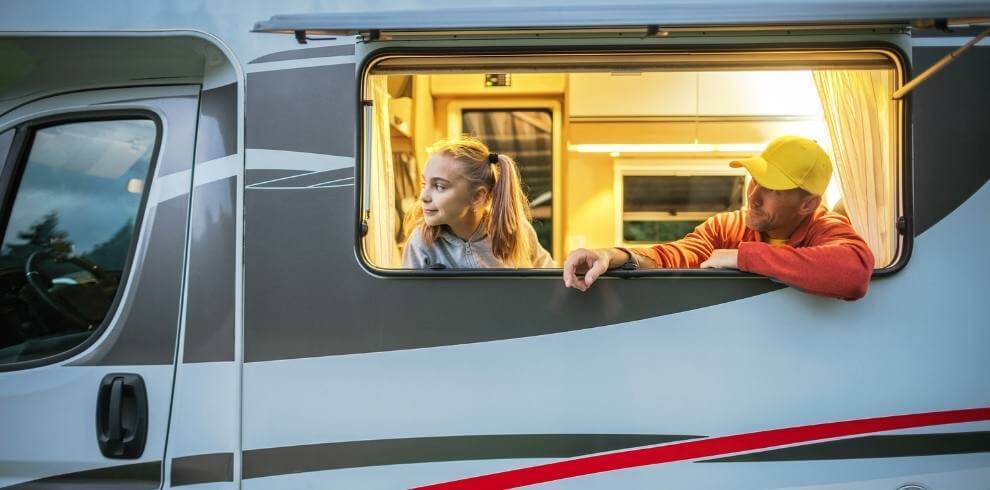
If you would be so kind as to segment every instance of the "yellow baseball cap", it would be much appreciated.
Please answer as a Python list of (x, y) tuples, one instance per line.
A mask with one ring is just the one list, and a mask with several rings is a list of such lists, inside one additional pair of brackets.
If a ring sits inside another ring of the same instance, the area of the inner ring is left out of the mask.
[(730, 162), (730, 166), (735, 168), (744, 167), (760, 186), (774, 190), (784, 190), (801, 188), (815, 195), (823, 195), (831, 178), (832, 164), (826, 152), (813, 140), (801, 136), (787, 135), (776, 138), (770, 142), (762, 153), (758, 156)]

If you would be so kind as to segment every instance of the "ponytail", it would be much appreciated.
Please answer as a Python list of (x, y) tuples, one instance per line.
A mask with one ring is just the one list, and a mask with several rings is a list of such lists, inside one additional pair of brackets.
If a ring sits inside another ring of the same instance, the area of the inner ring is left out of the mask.
[(493, 255), (517, 267), (526, 263), (531, 254), (531, 246), (525, 224), (529, 222), (531, 218), (528, 201), (522, 190), (518, 167), (508, 155), (498, 154), (497, 163), (492, 165), (495, 174), (493, 187), (491, 191), (492, 197), (491, 209), (486, 231), (492, 239)]

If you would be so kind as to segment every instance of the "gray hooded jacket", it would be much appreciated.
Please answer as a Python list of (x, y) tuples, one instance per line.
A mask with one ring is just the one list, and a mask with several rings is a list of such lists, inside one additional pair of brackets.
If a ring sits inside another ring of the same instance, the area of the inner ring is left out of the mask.
[[(512, 268), (493, 255), (491, 238), (486, 235), (469, 242), (463, 240), (453, 233), (445, 226), (437, 241), (430, 246), (426, 246), (423, 240), (420, 226), (416, 226), (403, 250), (403, 268), (420, 269), (442, 268), (449, 269)], [(539, 243), (535, 231), (530, 223), (526, 222), (521, 232), (526, 233), (530, 242), (532, 253), (528, 264), (520, 264), (519, 268), (553, 268), (555, 265), (550, 255)]]

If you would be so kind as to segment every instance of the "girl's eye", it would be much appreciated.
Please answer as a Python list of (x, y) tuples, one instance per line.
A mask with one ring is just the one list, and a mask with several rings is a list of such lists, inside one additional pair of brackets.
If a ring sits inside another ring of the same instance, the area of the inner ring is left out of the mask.
[(435, 184), (434, 188), (435, 187), (438, 191), (441, 191), (445, 189), (446, 187), (441, 184)]

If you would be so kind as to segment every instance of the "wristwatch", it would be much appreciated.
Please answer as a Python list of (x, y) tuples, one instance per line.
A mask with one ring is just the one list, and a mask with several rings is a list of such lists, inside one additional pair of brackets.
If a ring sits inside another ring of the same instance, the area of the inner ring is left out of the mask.
[(631, 270), (638, 270), (639, 268), (638, 262), (637, 262), (633, 253), (629, 249), (622, 247), (613, 247), (624, 252), (628, 255), (628, 260), (618, 267), (618, 269), (630, 271)]

